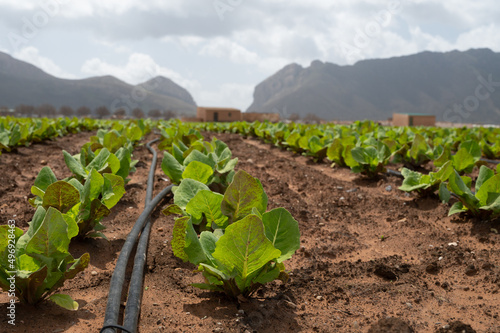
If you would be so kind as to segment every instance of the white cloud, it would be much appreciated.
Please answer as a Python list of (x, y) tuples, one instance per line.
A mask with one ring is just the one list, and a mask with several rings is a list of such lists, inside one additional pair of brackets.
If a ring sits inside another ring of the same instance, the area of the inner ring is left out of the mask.
[(189, 52), (194, 48), (195, 48), (201, 45), (205, 40), (206, 39), (199, 36), (192, 35), (188, 35), (186, 36), (168, 36), (161, 38), (161, 41), (165, 43), (174, 43), (180, 46), (184, 51)]
[(186, 79), (180, 74), (168, 68), (158, 65), (150, 55), (139, 53), (134, 53), (129, 56), (128, 62), (124, 66), (120, 66), (108, 63), (98, 58), (93, 58), (85, 62), (82, 66), (81, 70), (83, 73), (95, 76), (112, 75), (128, 83), (135, 84), (141, 83), (160, 75), (168, 78), (180, 85), (189, 90), (198, 87), (199, 83), (195, 80)]
[(35, 1), (16, 1), (4, 0), (0, 0), (0, 5), (15, 9), (29, 10), (33, 9), (37, 7), (37, 2)]
[(199, 53), (200, 55), (209, 56), (221, 59), (225, 59), (235, 64), (252, 65), (257, 66), (257, 68), (266, 73), (271, 74), (292, 61), (296, 61), (295, 59), (291, 58), (268, 55), (264, 52), (260, 54), (249, 50), (238, 43), (224, 37), (216, 37), (218, 38), (207, 40), (204, 44)]
[(130, 53), (130, 49), (122, 44), (121, 43), (113, 42), (108, 41), (103, 39), (96, 39), (95, 41), (96, 43), (104, 46), (113, 50), (114, 52), (119, 53)]
[(470, 48), (485, 48), (490, 47), (493, 45), (500, 45), (500, 27), (493, 24), (486, 26), (481, 26), (472, 30), (466, 32), (460, 35), (455, 43), (458, 49), (463, 50)]
[(260, 58), (258, 54), (254, 52), (248, 50), (244, 47), (235, 42), (223, 37), (219, 37), (209, 41), (201, 50), (200, 53), (202, 55), (206, 55), (213, 56), (219, 58), (226, 58), (234, 63), (241, 64), (256, 64), (260, 62)]
[(63, 70), (50, 59), (41, 55), (38, 49), (34, 47), (30, 46), (31, 47), (26, 47), (14, 53), (12, 56), (20, 60), (22, 60), (32, 64), (38, 67), (48, 73), (59, 78), (72, 79), (76, 77), (74, 75)]
[(246, 84), (229, 84), (221, 84), (216, 90), (203, 90), (195, 93), (197, 103), (204, 106), (223, 107), (230, 107), (247, 106), (251, 104), (254, 87), (252, 84), (244, 85)]
[(30, 11), (37, 10), (52, 11), (56, 9), (58, 14), (71, 18), (95, 16), (119, 15), (131, 10), (152, 11), (163, 10), (173, 12), (177, 14), (184, 14), (186, 8), (193, 5), (186, 5), (185, 1), (179, 0), (162, 1), (158, 0), (141, 1), (129, 0), (108, 0), (104, 1), (100, 0), (75, 1), (65, 0), (46, 0), (42, 1), (32, 0), (15, 1), (9, 0), (0, 0), (0, 5), (15, 10)]

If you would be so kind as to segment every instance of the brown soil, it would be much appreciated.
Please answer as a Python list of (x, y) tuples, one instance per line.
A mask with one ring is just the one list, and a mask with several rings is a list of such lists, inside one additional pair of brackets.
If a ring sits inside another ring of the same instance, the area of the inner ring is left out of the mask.
[[(269, 198), (269, 209), (285, 206), (300, 223), (302, 248), (286, 264), (291, 273), (289, 284), (271, 283), (247, 303), (237, 303), (220, 294), (202, 291), (190, 286), (192, 282), (201, 282), (200, 275), (192, 272), (196, 268), (173, 257), (170, 245), (173, 217), (163, 217), (158, 208), (153, 214), (154, 225), (149, 250), (139, 332), (463, 332), (500, 332), (499, 315), (500, 266), (499, 235), (500, 221), (487, 222), (475, 221), (462, 217), (447, 217), (449, 206), (440, 204), (438, 198), (421, 198), (398, 191), (401, 179), (383, 176), (375, 180), (368, 180), (345, 169), (331, 169), (327, 163), (312, 163), (310, 159), (232, 134), (217, 134), (218, 138), (226, 142), (239, 160), (238, 167), (261, 179)], [(70, 312), (46, 302), (34, 307), (17, 305), (17, 327), (9, 328), (5, 314), (0, 318), (2, 332), (96, 332), (102, 327), (110, 280), (116, 260), (124, 240), (143, 207), (150, 156), (145, 147), (139, 146), (133, 156), (141, 160), (124, 197), (103, 222), (110, 242), (100, 239), (71, 244), (71, 252), (76, 257), (87, 251), (91, 256), (90, 267), (65, 285), (61, 292), (70, 294), (81, 305), (78, 311)], [(14, 215), (19, 227), (26, 228), (34, 210), (25, 199), (44, 158), (60, 179), (69, 175), (62, 157), (62, 148), (74, 153), (90, 137), (87, 133), (75, 135), (0, 156), (0, 214), (3, 224)], [(155, 194), (168, 184), (158, 164), (156, 175)], [(7, 296), (4, 292), (0, 297), (0, 313), (6, 313)]]

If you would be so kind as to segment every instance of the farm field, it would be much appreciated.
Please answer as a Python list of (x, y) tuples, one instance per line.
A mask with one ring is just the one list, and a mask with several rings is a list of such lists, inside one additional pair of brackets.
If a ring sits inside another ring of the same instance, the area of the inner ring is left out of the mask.
[[(422, 197), (397, 190), (403, 181), (399, 177), (383, 175), (368, 179), (345, 168), (331, 168), (329, 163), (315, 163), (309, 158), (273, 147), (260, 141), (235, 134), (202, 132), (208, 141), (214, 136), (226, 143), (239, 161), (235, 170), (243, 170), (260, 180), (269, 198), (268, 208), (285, 207), (299, 223), (301, 234), (301, 248), (287, 263), (291, 281), (284, 285), (280, 282), (269, 283), (246, 303), (237, 303), (223, 295), (193, 288), (190, 284), (202, 282), (201, 275), (193, 272), (196, 267), (173, 256), (171, 246), (174, 217), (161, 215), (161, 209), (169, 204), (165, 199), (153, 214), (153, 226), (147, 260), (147, 269), (139, 332), (367, 332), (374, 325), (372, 332), (386, 332), (384, 328), (375, 329), (377, 320), (388, 317), (400, 318), (417, 332), (453, 332), (452, 328), (442, 329), (448, 325), (458, 328), (457, 320), (479, 332), (499, 332), (500, 250), (500, 219), (485, 222), (456, 215), (448, 217), (449, 204), (441, 204), (437, 197)], [(110, 240), (96, 239), (73, 242), (69, 249), (74, 257), (90, 252), (90, 266), (71, 280), (66, 281), (61, 291), (71, 296), (80, 306), (79, 311), (69, 312), (47, 301), (36, 306), (17, 305), (17, 326), (11, 330), (4, 315), (0, 320), (6, 332), (72, 332), (97, 331), (102, 327), (110, 280), (117, 257), (127, 235), (143, 208), (150, 155), (145, 146), (136, 146), (133, 159), (138, 159), (137, 171), (131, 174), (124, 196), (102, 222), (107, 228), (104, 232)], [(2, 222), (15, 217), (18, 227), (26, 229), (35, 209), (26, 201), (36, 176), (43, 166), (50, 166), (59, 180), (69, 176), (61, 150), (75, 155), (93, 133), (84, 132), (18, 149), (18, 153), (3, 153), (0, 159), (0, 215)], [(170, 183), (160, 167), (161, 157), (156, 170), (155, 194)], [(4, 312), (8, 301), (7, 294), (1, 293), (0, 300)], [(155, 138), (155, 134), (147, 134), (142, 143)], [(400, 332), (405, 332), (402, 322)]]

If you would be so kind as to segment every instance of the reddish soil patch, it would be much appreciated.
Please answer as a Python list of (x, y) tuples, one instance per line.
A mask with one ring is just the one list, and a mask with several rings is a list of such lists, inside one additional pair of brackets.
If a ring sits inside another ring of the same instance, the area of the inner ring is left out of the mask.
[[(449, 206), (440, 204), (438, 198), (419, 198), (396, 190), (402, 181), (395, 177), (382, 177), (374, 181), (352, 174), (347, 169), (331, 169), (327, 163), (314, 164), (308, 159), (237, 135), (217, 134), (218, 138), (227, 143), (239, 161), (237, 168), (245, 170), (261, 180), (269, 197), (269, 209), (285, 206), (300, 223), (302, 248), (286, 264), (291, 273), (289, 284), (271, 283), (262, 290), (248, 303), (238, 304), (221, 294), (206, 292), (190, 287), (190, 283), (202, 281), (200, 275), (192, 272), (196, 268), (173, 257), (170, 245), (173, 218), (161, 216), (159, 208), (153, 214), (154, 224), (149, 251), (139, 332), (452, 332), (464, 330), (468, 332), (500, 332), (499, 315), (500, 266), (499, 235), (493, 230), (500, 230), (500, 221), (487, 222), (473, 221), (460, 217), (446, 217)], [(74, 257), (90, 251), (91, 267), (66, 284), (62, 289), (80, 303), (80, 311), (69, 312), (47, 302), (34, 307), (17, 305), (17, 327), (8, 331), (7, 316), (0, 317), (2, 330), (9, 332), (97, 332), (102, 326), (110, 278), (119, 252), (128, 232), (143, 208), (150, 153), (140, 145), (133, 156), (141, 160), (122, 200), (103, 222), (110, 241), (92, 240), (73, 244), (71, 250)], [(89, 138), (81, 134), (20, 150), (18, 154), (1, 155), (2, 177), (0, 202), (2, 223), (16, 214), (19, 226), (26, 227), (34, 212), (25, 199), (44, 158), (60, 178), (69, 176), (62, 157), (61, 148), (73, 152)], [(159, 165), (156, 173), (155, 194), (168, 184)], [(6, 313), (6, 293), (0, 296), (0, 313)], [(20, 164), (19, 173), (11, 164)]]
[(0, 157), (0, 224), (6, 224), (7, 220), (14, 218), (17, 222), (19, 228), (26, 228), (34, 213), (34, 209), (27, 201), (31, 193), (31, 188), (40, 170), (45, 166), (49, 166), (53, 171), (59, 180), (71, 175), (64, 162), (62, 151), (65, 150), (72, 154), (78, 154), (81, 146), (86, 142), (93, 133), (86, 132), (82, 132), (77, 134), (73, 134), (60, 138), (51, 141), (49, 140), (34, 144), (29, 147), (18, 147), (9, 153), (3, 153)]

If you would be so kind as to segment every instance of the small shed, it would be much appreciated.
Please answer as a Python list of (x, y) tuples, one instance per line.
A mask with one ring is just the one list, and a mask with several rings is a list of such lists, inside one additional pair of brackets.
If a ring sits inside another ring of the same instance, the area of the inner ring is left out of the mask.
[(200, 121), (205, 122), (224, 122), (241, 121), (242, 119), (241, 111), (239, 109), (231, 108), (207, 107), (197, 107), (197, 117)]
[(435, 126), (436, 122), (436, 116), (427, 114), (417, 113), (393, 113), (392, 125), (395, 126)]

